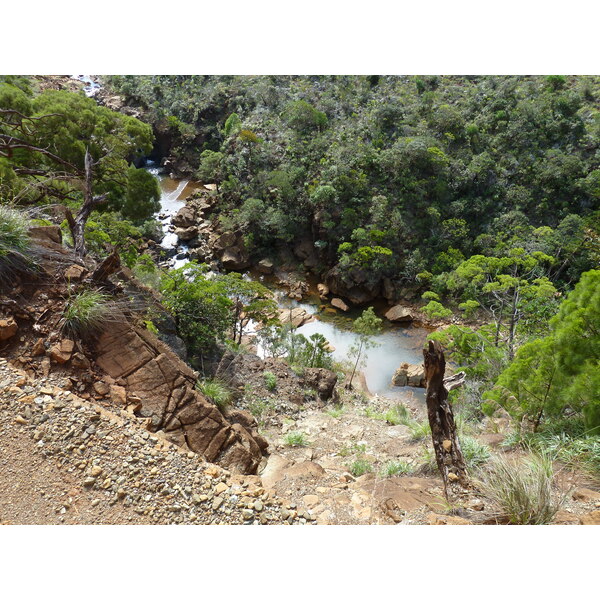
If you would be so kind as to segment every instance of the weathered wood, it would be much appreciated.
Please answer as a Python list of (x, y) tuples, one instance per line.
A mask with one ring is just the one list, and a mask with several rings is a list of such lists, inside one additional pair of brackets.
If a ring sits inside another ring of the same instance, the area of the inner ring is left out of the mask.
[(466, 467), (456, 432), (456, 427), (451, 406), (448, 400), (448, 391), (457, 387), (464, 382), (465, 374), (461, 372), (444, 380), (445, 366), (444, 354), (438, 342), (430, 341), (428, 348), (423, 350), (427, 390), (426, 398), (428, 415), (437, 465), (442, 476), (446, 498), (448, 481), (457, 481), (463, 485), (467, 482)]
[(112, 274), (116, 272), (121, 267), (120, 259), (117, 246), (115, 247), (111, 253), (92, 274), (92, 279), (97, 282), (104, 282)]

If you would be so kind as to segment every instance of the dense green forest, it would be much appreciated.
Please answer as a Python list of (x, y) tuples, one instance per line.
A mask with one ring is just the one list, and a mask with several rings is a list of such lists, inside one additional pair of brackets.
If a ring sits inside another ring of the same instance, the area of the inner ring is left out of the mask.
[(177, 170), (218, 184), (223, 225), (243, 231), (247, 245), (258, 254), (279, 243), (289, 244), (309, 236), (326, 268), (336, 268), (336, 274), (350, 285), (367, 277), (371, 290), (386, 278), (401, 286), (422, 284), (439, 294), (463, 300), (464, 290), (455, 284), (455, 272), (470, 256), (509, 257), (520, 247), (527, 257), (539, 252), (552, 258), (539, 261), (538, 273), (551, 279), (558, 288), (570, 288), (584, 271), (597, 265), (600, 186), (600, 80), (592, 77), (436, 77), (335, 76), (327, 77), (234, 77), (132, 76), (107, 78), (109, 85), (134, 105), (144, 107), (146, 117), (168, 140)]
[[(57, 218), (77, 249), (77, 219), (86, 232), (79, 248), (103, 256), (117, 243), (125, 263), (164, 295), (165, 305), (181, 320), (181, 334), (192, 353), (201, 353), (217, 339), (241, 337), (240, 304), (230, 298), (244, 298), (246, 312), (254, 311), (269, 327), (274, 325), (274, 306), (262, 303), (261, 292), (231, 274), (211, 282), (196, 265), (186, 272), (162, 273), (145, 252), (144, 239), (159, 235), (154, 219), (159, 195), (155, 180), (137, 165), (147, 156), (166, 161), (173, 173), (216, 184), (218, 227), (243, 234), (244, 243), (256, 260), (307, 241), (319, 259), (311, 268), (321, 279), (336, 277), (342, 289), (368, 290), (359, 305), (383, 296), (391, 301), (411, 297), (434, 320), (460, 315), (463, 320), (431, 335), (441, 340), (454, 361), (468, 372), (468, 386), (452, 394), (467, 416), (477, 421), (501, 408), (519, 425), (518, 436), (543, 434), (548, 444), (562, 436), (562, 448), (573, 448), (574, 440), (593, 439), (579, 450), (598, 468), (597, 430), (600, 425), (599, 372), (600, 280), (600, 77), (429, 76), (417, 77), (368, 76), (294, 77), (177, 76), (110, 76), (102, 79), (110, 94), (121, 94), (129, 108), (141, 109), (140, 120), (105, 107), (77, 92), (39, 90), (27, 77), (5, 77), (0, 80), (0, 201), (18, 208), (60, 204), (67, 212)], [(18, 230), (13, 213), (3, 212), (0, 258), (12, 255), (17, 247), (7, 235)], [(307, 357), (324, 347), (324, 340), (305, 341)], [(529, 445), (543, 438), (526, 438)]]

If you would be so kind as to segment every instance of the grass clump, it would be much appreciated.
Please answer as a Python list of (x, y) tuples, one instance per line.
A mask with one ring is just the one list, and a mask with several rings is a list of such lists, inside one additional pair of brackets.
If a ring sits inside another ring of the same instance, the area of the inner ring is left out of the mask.
[(333, 407), (326, 411), (326, 414), (332, 417), (333, 418), (339, 418), (345, 412), (345, 408), (344, 406), (340, 404), (341, 405), (334, 405)]
[(206, 396), (208, 398), (221, 410), (223, 410), (231, 404), (232, 396), (231, 392), (227, 386), (221, 381), (214, 379), (203, 380), (196, 383), (196, 389)]
[(292, 447), (304, 447), (308, 445), (308, 441), (304, 432), (289, 432), (284, 439), (285, 444)]
[(356, 459), (349, 467), (350, 472), (353, 476), (358, 477), (373, 470), (372, 464), (368, 461), (364, 459)]
[(108, 295), (98, 291), (89, 289), (78, 293), (69, 297), (68, 301), (61, 320), (61, 329), (68, 336), (85, 338), (99, 333), (103, 328), (111, 319), (111, 315), (114, 310), (110, 303), (110, 298)]
[(431, 436), (431, 428), (428, 420), (419, 421), (413, 420), (407, 423), (411, 433), (411, 439), (414, 441), (419, 441), (427, 438)]
[(412, 473), (414, 470), (413, 465), (405, 461), (393, 460), (386, 463), (382, 468), (380, 474), (381, 478), (388, 478), (397, 475), (403, 475)]
[(553, 468), (551, 459), (545, 454), (532, 454), (529, 458), (519, 461), (499, 456), (493, 457), (486, 468), (480, 471), (480, 477), (479, 486), (484, 494), (499, 506), (499, 516), (507, 519), (511, 524), (534, 525), (547, 524), (551, 522), (562, 504), (564, 497), (556, 499), (553, 490)]
[(490, 448), (485, 444), (483, 444), (473, 437), (467, 436), (462, 436), (458, 439), (460, 440), (460, 447), (467, 467), (474, 468), (481, 466), (489, 460), (491, 456)]
[(29, 218), (22, 212), (9, 206), (0, 204), (0, 283), (9, 284), (12, 278), (13, 273), (27, 271), (32, 267), (32, 242), (28, 234)]
[(581, 468), (596, 477), (600, 476), (600, 438), (596, 432), (587, 430), (582, 420), (573, 419), (568, 421), (558, 421), (547, 426), (544, 430), (534, 433), (526, 433), (514, 431), (507, 435), (502, 445), (506, 447), (521, 447), (535, 452), (547, 454), (570, 468)]
[(263, 375), (265, 386), (269, 391), (274, 391), (277, 386), (277, 378), (275, 374), (270, 371), (264, 371)]

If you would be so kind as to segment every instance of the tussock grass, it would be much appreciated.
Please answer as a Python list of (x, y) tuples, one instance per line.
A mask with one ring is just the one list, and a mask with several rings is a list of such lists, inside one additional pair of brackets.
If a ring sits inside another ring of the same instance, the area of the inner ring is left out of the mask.
[(368, 461), (364, 459), (358, 459), (349, 465), (350, 472), (353, 476), (358, 477), (368, 472), (372, 472), (373, 468), (372, 464)]
[(468, 468), (476, 468), (486, 463), (491, 458), (491, 452), (489, 446), (480, 442), (475, 438), (468, 436), (459, 436), (460, 447), (466, 464)]
[(232, 396), (230, 389), (221, 381), (214, 379), (203, 380), (196, 383), (196, 389), (199, 391), (215, 404), (220, 410), (224, 410), (231, 404)]
[(33, 245), (28, 233), (30, 218), (26, 213), (6, 205), (0, 204), (0, 283), (8, 286), (16, 273), (30, 270), (34, 266), (33, 257)]
[(304, 432), (289, 432), (284, 439), (285, 444), (292, 447), (304, 447), (308, 445), (308, 441)]
[(115, 307), (111, 305), (110, 296), (96, 290), (85, 290), (69, 297), (61, 321), (61, 329), (66, 335), (83, 338), (90, 337), (97, 334), (105, 327), (108, 322), (115, 320), (113, 314)]
[(326, 411), (326, 414), (332, 417), (333, 418), (338, 418), (344, 413), (346, 409), (343, 405), (334, 405), (334, 406)]
[(527, 458), (519, 461), (506, 457), (496, 456), (491, 459), (486, 468), (480, 470), (478, 484), (483, 493), (497, 505), (499, 510), (498, 516), (507, 519), (512, 524), (520, 524), (537, 525), (550, 523), (564, 502), (565, 496), (558, 498), (553, 489), (553, 468), (551, 459), (545, 454), (532, 454)]
[(506, 447), (521, 447), (531, 451), (546, 454), (570, 468), (579, 468), (596, 477), (600, 476), (600, 437), (597, 432), (586, 430), (582, 421), (572, 420), (563, 422), (559, 421), (539, 432), (533, 433), (522, 433), (514, 430), (506, 437), (502, 445)]
[(405, 461), (393, 460), (386, 463), (382, 468), (379, 475), (383, 478), (387, 478), (391, 477), (395, 475), (401, 475), (413, 473), (414, 469), (413, 465)]

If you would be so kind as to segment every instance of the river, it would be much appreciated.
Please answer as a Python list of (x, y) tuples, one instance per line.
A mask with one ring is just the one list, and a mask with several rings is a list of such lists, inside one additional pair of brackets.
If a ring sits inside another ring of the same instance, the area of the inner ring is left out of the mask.
[[(424, 389), (395, 387), (391, 383), (392, 376), (401, 363), (421, 363), (423, 359), (422, 350), (428, 330), (410, 325), (404, 326), (391, 324), (384, 319), (383, 331), (372, 339), (377, 345), (373, 348), (369, 349), (363, 371), (368, 389), (373, 394), (405, 400), (411, 395), (415, 398), (424, 399)], [(322, 334), (335, 349), (333, 353), (334, 360), (346, 361), (349, 348), (356, 340), (356, 335), (351, 329), (353, 319), (360, 315), (361, 309), (355, 309), (345, 314), (325, 312), (329, 305), (321, 302), (317, 294), (312, 294), (306, 302), (298, 302), (287, 297), (281, 289), (274, 288), (273, 284), (261, 274), (249, 273), (247, 275), (271, 288), (280, 307), (298, 306), (315, 315), (316, 319), (299, 327), (297, 331), (308, 337), (316, 332)], [(173, 268), (181, 266), (188, 262), (186, 256), (187, 246), (177, 243), (177, 236), (169, 230), (172, 216), (185, 204), (185, 200), (199, 185), (187, 180), (177, 180), (161, 174), (161, 169), (149, 162), (146, 168), (159, 180), (161, 192), (161, 208), (158, 216), (166, 233), (160, 245), (167, 250), (175, 248), (178, 250), (171, 263)]]

